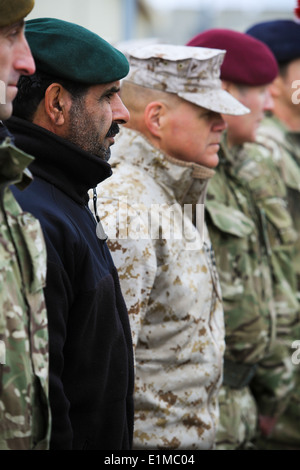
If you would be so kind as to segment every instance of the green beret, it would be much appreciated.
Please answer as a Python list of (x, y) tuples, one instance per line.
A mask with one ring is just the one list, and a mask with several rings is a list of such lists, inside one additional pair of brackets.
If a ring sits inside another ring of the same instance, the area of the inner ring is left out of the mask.
[(62, 78), (88, 85), (102, 84), (119, 80), (125, 77), (129, 71), (129, 64), (126, 58), (122, 53), (96, 34), (76, 24), (52, 18), (40, 18), (27, 21), (25, 27), (25, 33), (35, 61), (37, 71), (43, 72), (51, 75), (57, 78)]
[(34, 7), (34, 0), (0, 0), (0, 27), (8, 26), (13, 24), (21, 20), (27, 16)]

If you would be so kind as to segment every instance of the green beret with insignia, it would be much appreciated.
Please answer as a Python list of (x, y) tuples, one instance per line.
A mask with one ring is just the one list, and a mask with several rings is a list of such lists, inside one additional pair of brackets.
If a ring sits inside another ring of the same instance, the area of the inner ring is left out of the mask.
[(34, 0), (0, 0), (0, 27), (3, 27), (11, 25), (21, 20), (27, 16), (34, 7)]
[(93, 85), (117, 81), (125, 77), (129, 71), (129, 64), (123, 53), (115, 48), (99, 36), (83, 27), (76, 24), (53, 18), (40, 18), (27, 21), (25, 27), (25, 34), (35, 61), (37, 71), (42, 72), (57, 77), (88, 85)]

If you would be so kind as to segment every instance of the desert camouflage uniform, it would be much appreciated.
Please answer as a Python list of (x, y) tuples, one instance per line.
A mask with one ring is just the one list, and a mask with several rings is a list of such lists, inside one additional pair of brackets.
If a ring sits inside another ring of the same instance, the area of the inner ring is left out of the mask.
[(44, 242), (39, 223), (30, 214), (22, 212), (11, 192), (8, 185), (22, 180), (23, 185), (28, 184), (23, 171), (31, 161), (32, 158), (15, 148), (8, 137), (0, 146), (1, 201), (0, 218), (0, 322), (0, 450), (24, 450), (33, 449), (44, 450), (49, 448), (50, 416), (48, 397), (48, 341), (47, 318), (43, 292), (45, 284), (46, 256)]
[[(270, 151), (272, 156), (275, 160), (280, 176), (286, 187), (288, 204), (288, 210), (292, 218), (297, 234), (296, 249), (291, 262), (288, 258), (286, 262), (286, 271), (290, 277), (289, 283), (298, 291), (298, 299), (299, 301), (300, 281), (300, 170), (300, 132), (289, 132), (284, 125), (274, 116), (269, 116), (263, 122), (259, 129), (258, 136), (258, 141), (265, 149)], [(280, 417), (274, 430), (270, 438), (261, 440), (260, 445), (265, 448), (274, 449), (300, 449), (300, 429), (299, 425), (300, 415), (300, 365), (296, 363), (294, 367), (296, 384), (289, 404), (284, 414)], [(292, 336), (287, 344), (291, 346), (293, 342), (300, 340), (300, 328), (298, 322), (292, 330)], [(297, 277), (297, 285), (295, 288), (295, 280), (291, 279), (291, 275), (295, 270)], [(295, 351), (292, 347), (290, 350), (291, 356)], [(280, 219), (276, 218), (277, 223), (281, 223)], [(280, 258), (284, 263), (283, 254)], [(285, 237), (285, 231), (282, 236)]]
[[(288, 361), (290, 351), (274, 343), (277, 335), (276, 312), (276, 305), (273, 298), (273, 279), (271, 267), (266, 214), (259, 206), (255, 198), (262, 195), (286, 222), (287, 215), (281, 199), (275, 197), (278, 181), (269, 180), (269, 169), (259, 166), (251, 160), (244, 147), (235, 147), (229, 151), (225, 143), (225, 133), (220, 154), (220, 162), (215, 175), (209, 184), (207, 197), (208, 227), (216, 257), (216, 262), (220, 277), (225, 313), (226, 348), (224, 366), (224, 383), (220, 395), (220, 425), (217, 437), (217, 449), (244, 449), (253, 448), (253, 442), (256, 435), (258, 412), (255, 400), (249, 384), (257, 380), (268, 400), (268, 410), (265, 406), (264, 413), (274, 415), (280, 412), (285, 403), (284, 399), (293, 384), (291, 367)], [(267, 373), (260, 374), (260, 368), (263, 361), (268, 361)], [(276, 361), (271, 361), (271, 352), (276, 354)]]
[[(200, 223), (207, 182), (213, 172), (201, 166), (176, 160), (165, 155), (149, 143), (140, 133), (123, 128), (114, 146), (112, 160), (113, 176), (99, 188), (98, 210), (109, 237), (109, 245), (119, 273), (122, 289), (130, 316), (135, 352), (136, 381), (135, 386), (135, 422), (134, 449), (209, 449), (213, 447), (219, 412), (217, 399), (222, 377), (222, 364), (224, 348), (223, 313), (219, 283), (206, 227)], [(200, 210), (195, 221), (199, 231), (191, 221), (196, 209)], [(174, 216), (169, 237), (170, 207)]]

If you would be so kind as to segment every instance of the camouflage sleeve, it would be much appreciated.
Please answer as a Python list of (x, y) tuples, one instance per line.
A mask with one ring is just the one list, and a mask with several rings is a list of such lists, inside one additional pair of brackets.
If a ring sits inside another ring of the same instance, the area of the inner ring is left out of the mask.
[[(267, 270), (263, 266), (260, 250), (260, 242), (255, 224), (255, 219), (251, 218), (251, 202), (244, 197), (237, 187), (233, 188), (229, 195), (229, 184), (224, 184), (225, 180), (219, 176), (209, 187), (208, 193), (207, 210), (208, 214), (207, 221), (211, 238), (215, 253), (221, 284), (225, 316), (226, 344), (225, 358), (238, 363), (255, 364), (264, 356), (270, 341), (270, 332), (272, 328), (272, 319), (268, 312), (270, 290), (266, 288), (270, 283)], [(248, 212), (242, 210), (236, 203), (237, 195), (243, 202)], [(227, 200), (222, 200), (227, 191)]]
[[(290, 351), (276, 340), (279, 334), (285, 336), (289, 331), (294, 318), (294, 305), (287, 294), (290, 293), (289, 285), (279, 266), (279, 274), (274, 275), (274, 254), (271, 250), (273, 244), (270, 240), (270, 229), (274, 230), (273, 224), (269, 224), (269, 234), (266, 226), (271, 212), (274, 216), (283, 213), (284, 205), (279, 198), (274, 196), (264, 172), (259, 171), (259, 167), (250, 161), (250, 167), (244, 168), (238, 182), (231, 180), (225, 184), (225, 177), (213, 178), (208, 190), (208, 199), (207, 204), (210, 233), (216, 255), (218, 269), (219, 267), (225, 314), (226, 336), (226, 358), (240, 363), (256, 364), (258, 366), (255, 379), (256, 393), (262, 413), (279, 415), (285, 406), (284, 400), (293, 386), (293, 375), (290, 365)], [(280, 222), (283, 226), (281, 231), (287, 238), (290, 232), (286, 230), (289, 225), (288, 217), (281, 217)], [(278, 281), (284, 288), (279, 297)], [(245, 182), (245, 188), (241, 187), (243, 177)], [(275, 300), (273, 287), (277, 286)], [(261, 201), (264, 201), (265, 211), (261, 206)], [(278, 259), (278, 249), (275, 257)]]
[(258, 410), (260, 415), (270, 416), (278, 418), (285, 410), (289, 402), (295, 383), (294, 367), (291, 360), (292, 354), (291, 349), (286, 345), (281, 342), (277, 341), (270, 355), (259, 363), (255, 376), (250, 385), (250, 387), (255, 397), (258, 406)]
[(251, 192), (254, 201), (264, 221), (269, 254), (269, 262), (272, 275), (272, 284), (275, 310), (276, 314), (276, 341), (268, 356), (260, 362), (255, 379), (252, 384), (262, 414), (278, 416), (286, 406), (290, 392), (294, 385), (294, 374), (291, 359), (290, 345), (294, 329), (299, 323), (299, 304), (297, 298), (296, 277), (292, 261), (294, 256), (297, 237), (292, 218), (287, 208), (286, 197), (286, 191), (273, 159), (273, 154), (268, 153), (268, 149), (255, 145), (249, 145), (247, 149), (251, 158), (243, 167), (240, 172), (240, 177), (245, 179)]
[(140, 205), (131, 206), (127, 204), (126, 199), (109, 199), (102, 198), (98, 200), (99, 211), (104, 229), (108, 236), (108, 245), (118, 272), (122, 291), (128, 311), (132, 333), (134, 349), (136, 347), (139, 336), (139, 332), (142, 324), (145, 319), (146, 312), (154, 282), (157, 269), (157, 263), (155, 249), (153, 242), (148, 231), (147, 221), (143, 216), (149, 212), (145, 208)]

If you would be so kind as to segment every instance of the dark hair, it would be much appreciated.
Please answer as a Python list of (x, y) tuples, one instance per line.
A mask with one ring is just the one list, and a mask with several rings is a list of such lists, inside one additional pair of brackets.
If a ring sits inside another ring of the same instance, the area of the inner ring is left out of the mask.
[(68, 91), (75, 100), (79, 99), (85, 95), (89, 89), (89, 85), (72, 82), (72, 81), (59, 78), (40, 72), (36, 72), (35, 74), (28, 76), (21, 76), (18, 83), (18, 93), (13, 103), (13, 115), (32, 122), (35, 113), (40, 103), (44, 98), (47, 88), (53, 83), (59, 83)]
[(278, 62), (279, 71), (279, 75), (282, 77), (285, 77), (287, 73), (287, 68), (288, 70), (289, 64), (293, 61), (291, 60), (287, 61), (284, 61)]

